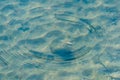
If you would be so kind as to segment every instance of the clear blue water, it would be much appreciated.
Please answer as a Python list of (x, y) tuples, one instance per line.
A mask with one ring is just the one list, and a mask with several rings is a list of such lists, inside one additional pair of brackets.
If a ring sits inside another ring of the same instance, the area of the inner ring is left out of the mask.
[(120, 0), (0, 0), (0, 80), (120, 80), (120, 7)]

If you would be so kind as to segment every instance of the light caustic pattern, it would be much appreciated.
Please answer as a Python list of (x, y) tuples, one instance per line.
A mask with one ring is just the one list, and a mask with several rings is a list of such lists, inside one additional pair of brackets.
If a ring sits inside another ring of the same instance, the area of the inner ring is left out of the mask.
[(0, 0), (0, 80), (120, 80), (120, 22), (120, 8), (119, 10), (120, 0)]

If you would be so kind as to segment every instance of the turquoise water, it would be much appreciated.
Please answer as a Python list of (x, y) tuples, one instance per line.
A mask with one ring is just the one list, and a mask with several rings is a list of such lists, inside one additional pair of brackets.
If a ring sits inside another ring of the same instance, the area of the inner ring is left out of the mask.
[(0, 80), (120, 80), (120, 25), (120, 1), (118, 0), (0, 0)]

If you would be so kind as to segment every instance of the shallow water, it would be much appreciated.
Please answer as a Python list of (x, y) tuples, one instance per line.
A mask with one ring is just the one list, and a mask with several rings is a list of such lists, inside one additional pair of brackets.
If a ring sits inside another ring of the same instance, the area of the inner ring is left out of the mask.
[(119, 10), (120, 0), (61, 0), (4, 0), (0, 0), (0, 80), (120, 80), (120, 22), (120, 8)]

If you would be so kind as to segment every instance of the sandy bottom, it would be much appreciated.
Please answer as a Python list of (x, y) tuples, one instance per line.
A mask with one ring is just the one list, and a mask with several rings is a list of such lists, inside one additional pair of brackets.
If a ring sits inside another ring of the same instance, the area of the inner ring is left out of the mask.
[(118, 0), (0, 0), (0, 80), (120, 80), (120, 25), (120, 1)]

